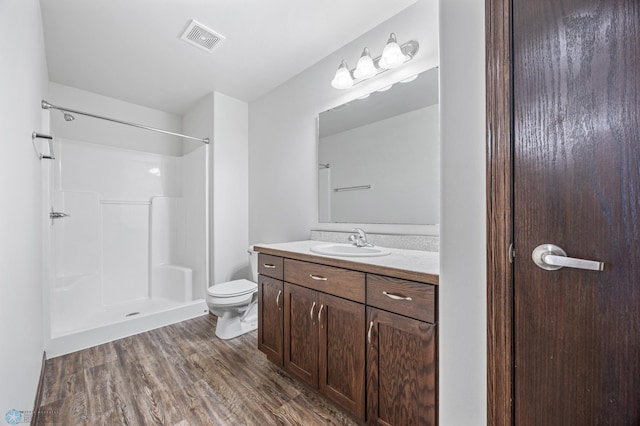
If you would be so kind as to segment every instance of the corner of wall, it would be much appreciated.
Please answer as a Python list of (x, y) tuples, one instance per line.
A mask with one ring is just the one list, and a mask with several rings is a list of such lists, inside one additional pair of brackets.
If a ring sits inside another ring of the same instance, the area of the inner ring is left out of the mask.
[[(205, 196), (204, 205), (205, 235), (192, 236), (203, 240), (203, 253), (199, 251), (193, 255), (198, 256), (204, 254), (204, 261), (205, 267), (203, 280), (194, 281), (193, 298), (205, 298), (208, 286), (213, 282), (213, 258), (214, 254), (212, 241), (214, 237), (212, 223), (213, 201), (213, 178), (212, 173), (214, 134), (214, 93), (212, 92), (204, 96), (193, 105), (182, 117), (182, 124), (184, 133), (198, 135), (210, 138), (210, 143), (206, 147), (204, 170), (205, 177), (204, 188)], [(183, 154), (188, 154), (194, 145), (183, 143)], [(185, 181), (183, 185), (189, 184)]]
[(441, 101), (442, 161), (441, 174), (442, 190), (439, 307), (439, 345), (440, 422), (447, 425), (486, 424), (487, 419), (486, 334), (486, 203), (485, 134), (485, 51), (484, 0), (440, 0)]
[(212, 216), (213, 239), (212, 272), (213, 279), (211, 285), (235, 279), (250, 278), (247, 252), (249, 244), (248, 231), (249, 216), (248, 191), (249, 167), (248, 104), (244, 102), (221, 93), (215, 92), (214, 97), (212, 177), (212, 195), (213, 199)]
[(7, 66), (0, 67), (0, 113), (3, 118), (0, 136), (5, 143), (0, 161), (0, 183), (4, 202), (13, 208), (2, 210), (0, 222), (0, 256), (3, 260), (0, 264), (0, 299), (4, 302), (0, 314), (0, 339), (3, 343), (3, 349), (0, 353), (0, 413), (4, 414), (9, 410), (32, 411), (41, 369), (44, 343), (44, 330), (42, 268), (42, 252), (43, 244), (41, 228), (45, 212), (42, 204), (41, 163), (32, 147), (31, 135), (33, 131), (48, 133), (46, 116), (40, 106), (40, 100), (46, 97), (48, 77), (40, 8), (38, 0), (0, 2), (0, 51)]

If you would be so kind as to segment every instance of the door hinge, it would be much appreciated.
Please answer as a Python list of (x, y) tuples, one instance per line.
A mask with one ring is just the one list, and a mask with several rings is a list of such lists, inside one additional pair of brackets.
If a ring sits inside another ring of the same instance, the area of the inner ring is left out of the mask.
[(516, 256), (515, 248), (512, 242), (509, 246), (508, 253), (509, 259), (509, 263), (513, 263)]

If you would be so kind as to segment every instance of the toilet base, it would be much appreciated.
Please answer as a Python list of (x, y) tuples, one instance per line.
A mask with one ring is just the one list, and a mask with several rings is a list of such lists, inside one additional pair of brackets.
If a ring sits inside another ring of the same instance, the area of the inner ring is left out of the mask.
[(215, 334), (219, 338), (225, 340), (234, 338), (257, 329), (258, 324), (257, 307), (257, 303), (253, 303), (249, 306), (248, 310), (243, 313), (233, 310), (229, 311), (225, 311), (222, 315), (218, 317)]

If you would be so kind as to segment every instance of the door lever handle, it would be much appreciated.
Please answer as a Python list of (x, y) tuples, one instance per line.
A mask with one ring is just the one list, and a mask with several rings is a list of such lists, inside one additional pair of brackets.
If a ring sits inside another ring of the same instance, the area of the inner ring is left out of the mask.
[(552, 244), (542, 244), (535, 248), (532, 253), (532, 259), (536, 265), (543, 269), (552, 271), (560, 269), (564, 267), (597, 271), (604, 271), (604, 262), (567, 257), (566, 252), (561, 248)]

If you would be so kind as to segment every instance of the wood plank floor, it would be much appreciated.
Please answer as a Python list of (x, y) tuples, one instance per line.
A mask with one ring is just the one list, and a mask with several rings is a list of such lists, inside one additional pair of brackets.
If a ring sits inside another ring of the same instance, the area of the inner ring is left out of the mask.
[(271, 364), (257, 348), (256, 331), (235, 339), (223, 341), (214, 336), (216, 318), (213, 314), (212, 314), (49, 360), (46, 364), (39, 424), (44, 425), (241, 425), (357, 425), (349, 417), (323, 398), (292, 379), (277, 367)]

